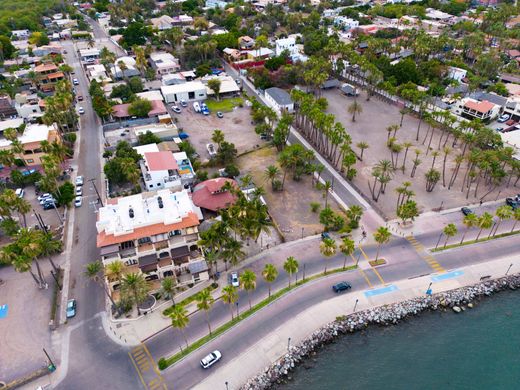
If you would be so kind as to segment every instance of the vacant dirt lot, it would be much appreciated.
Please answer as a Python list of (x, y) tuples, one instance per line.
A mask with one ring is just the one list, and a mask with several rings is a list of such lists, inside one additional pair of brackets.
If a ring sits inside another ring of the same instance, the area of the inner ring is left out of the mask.
[[(264, 188), (265, 192), (264, 198), (271, 214), (276, 221), (288, 241), (302, 238), (302, 227), (303, 229), (303, 237), (320, 233), (324, 229), (319, 222), (319, 212), (315, 213), (310, 211), (310, 202), (319, 202), (322, 209), (326, 203), (322, 192), (313, 187), (311, 181), (311, 176), (304, 176), (300, 182), (296, 182), (287, 176), (284, 192), (273, 192), (269, 181), (265, 179), (264, 174), (265, 168), (272, 164), (276, 165), (277, 152), (275, 148), (268, 147), (247, 154), (239, 158), (237, 162), (242, 174), (251, 174), (256, 185)], [(328, 203), (335, 211), (339, 211), (339, 207), (329, 194)]]
[[(432, 166), (433, 160), (432, 152), (438, 151), (434, 166), (441, 173), (444, 159), (443, 146), (438, 150), (440, 130), (435, 129), (431, 147), (427, 154), (428, 139), (422, 145), (428, 126), (423, 122), (420, 129), (419, 141), (415, 141), (419, 122), (418, 118), (406, 114), (402, 126), (397, 132), (396, 136), (398, 144), (409, 142), (413, 145), (409, 148), (404, 174), (400, 168), (395, 171), (392, 180), (387, 186), (386, 193), (380, 197), (376, 205), (388, 219), (395, 217), (397, 200), (396, 188), (402, 185), (405, 180), (412, 183), (411, 189), (416, 193), (415, 199), (421, 211), (426, 211), (438, 208), (442, 205), (444, 209), (478, 202), (483, 195), (487, 193), (483, 200), (488, 201), (515, 194), (519, 191), (513, 187), (508, 188), (504, 185), (491, 192), (481, 183), (477, 196), (474, 196), (474, 184), (467, 200), (465, 191), (461, 192), (462, 181), (466, 170), (466, 164), (463, 163), (454, 185), (450, 190), (443, 186), (442, 177), (432, 192), (426, 192), (426, 185), (425, 174)], [(356, 122), (352, 122), (352, 116), (346, 111), (355, 98), (345, 96), (337, 90), (324, 91), (323, 97), (327, 97), (329, 104), (328, 112), (333, 113), (338, 121), (342, 123), (352, 137), (354, 151), (360, 156), (360, 150), (355, 145), (362, 141), (369, 143), (369, 148), (364, 151), (363, 160), (356, 163), (358, 173), (353, 182), (367, 197), (371, 197), (368, 182), (373, 183), (373, 178), (371, 174), (373, 166), (383, 159), (391, 160), (391, 154), (386, 144), (387, 138), (387, 127), (395, 124), (399, 125), (401, 117), (398, 107), (386, 103), (374, 97), (367, 101), (365, 91), (357, 98), (364, 111), (356, 117)], [(446, 182), (448, 182), (455, 167), (454, 158), (461, 153), (460, 143), (449, 153), (446, 164)], [(412, 166), (416, 148), (421, 151), (419, 158), (422, 162), (418, 167), (414, 178), (410, 177)], [(398, 157), (398, 167), (402, 167), (404, 156), (404, 148)], [(451, 138), (446, 146), (452, 147)]]
[(176, 125), (190, 136), (189, 140), (201, 157), (202, 162), (210, 157), (205, 146), (211, 142), (211, 137), (214, 130), (219, 129), (223, 131), (226, 141), (234, 143), (239, 154), (259, 147), (265, 144), (254, 131), (254, 127), (251, 123), (250, 109), (247, 107), (236, 107), (233, 111), (224, 113), (224, 118), (218, 118), (215, 112), (211, 112), (210, 116), (205, 116), (199, 113), (195, 113), (191, 105), (183, 109), (182, 113), (171, 115), (177, 120)]

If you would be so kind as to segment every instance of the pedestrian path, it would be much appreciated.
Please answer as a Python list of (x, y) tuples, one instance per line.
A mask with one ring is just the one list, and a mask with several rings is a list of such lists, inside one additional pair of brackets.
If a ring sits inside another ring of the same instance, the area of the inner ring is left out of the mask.
[(427, 252), (425, 248), (413, 235), (410, 235), (405, 237), (407, 241), (409, 241), (416, 251), (423, 259), (434, 271), (439, 272), (445, 272), (445, 270), (436, 260), (431, 254)]
[(145, 389), (150, 390), (168, 389), (168, 388), (155, 362), (147, 348), (144, 344), (140, 344), (140, 345), (132, 349), (129, 353), (130, 358), (134, 366)]

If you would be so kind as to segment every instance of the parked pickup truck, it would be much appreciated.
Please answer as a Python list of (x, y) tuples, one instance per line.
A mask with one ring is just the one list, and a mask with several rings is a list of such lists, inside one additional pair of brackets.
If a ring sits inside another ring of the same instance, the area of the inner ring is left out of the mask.
[(355, 87), (350, 84), (346, 83), (344, 83), (340, 88), (342, 92), (346, 95), (351, 96), (357, 96), (359, 95), (359, 91)]

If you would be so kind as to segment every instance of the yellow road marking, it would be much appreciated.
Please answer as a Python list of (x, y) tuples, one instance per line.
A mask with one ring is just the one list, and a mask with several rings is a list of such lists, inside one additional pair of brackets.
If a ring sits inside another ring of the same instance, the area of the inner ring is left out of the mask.
[[(385, 283), (382, 277), (378, 271), (369, 263), (370, 266), (372, 271), (374, 272), (381, 282), (382, 284), (386, 284)], [(367, 255), (364, 251), (360, 244), (358, 247), (366, 260), (369, 261), (369, 259)]]
[(425, 250), (424, 246), (418, 241), (416, 240), (414, 236), (411, 235), (404, 238), (409, 241), (421, 258), (434, 270), (438, 272), (445, 272), (445, 270), (436, 260), (432, 255), (428, 253), (424, 254), (419, 253), (424, 250)]
[(130, 352), (129, 354), (130, 358), (135, 368), (142, 383), (145, 388), (147, 388), (147, 386), (144, 380), (140, 370), (139, 369), (136, 364)]
[(365, 279), (365, 280), (371, 289), (373, 287), (370, 281), (364, 271), (360, 268), (358, 268), (359, 271)]
[(376, 269), (375, 267), (371, 267), (372, 270), (377, 276), (383, 285), (384, 283), (385, 285), (385, 282), (380, 274)]
[(162, 382), (163, 378), (159, 370), (155, 361), (151, 355), (148, 349), (144, 343), (143, 345), (144, 349), (147, 355), (149, 356), (150, 360), (153, 364), (154, 371), (155, 371), (158, 376), (161, 380)]
[(368, 256), (366, 254), (361, 246), (362, 245), (358, 245), (358, 247), (366, 260), (369, 260)]

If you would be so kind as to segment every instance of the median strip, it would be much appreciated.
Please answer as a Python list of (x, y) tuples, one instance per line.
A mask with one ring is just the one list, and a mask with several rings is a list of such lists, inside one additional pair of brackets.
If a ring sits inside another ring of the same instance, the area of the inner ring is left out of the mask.
[(265, 299), (256, 304), (250, 309), (246, 310), (237, 317), (230, 321), (222, 325), (210, 334), (203, 337), (191, 344), (181, 352), (179, 352), (169, 357), (163, 357), (159, 359), (158, 364), (159, 369), (163, 370), (172, 365), (212, 340), (218, 337), (234, 326), (238, 323), (246, 319), (269, 304), (278, 299), (292, 290), (308, 282), (336, 273), (344, 272), (356, 269), (357, 265), (350, 265), (352, 266), (338, 268), (328, 271), (326, 274), (320, 273), (299, 281), (289, 287), (288, 286), (272, 294), (271, 297)]
[(460, 247), (477, 243), (489, 241), (495, 239), (506, 237), (518, 234), (520, 233), (520, 230), (516, 230), (516, 231), (498, 234), (493, 236), (489, 237), (480, 238), (479, 240), (471, 240), (460, 243), (452, 244), (445, 246), (446, 247), (432, 248), (430, 250), (430, 252), (440, 252), (444, 250)]

